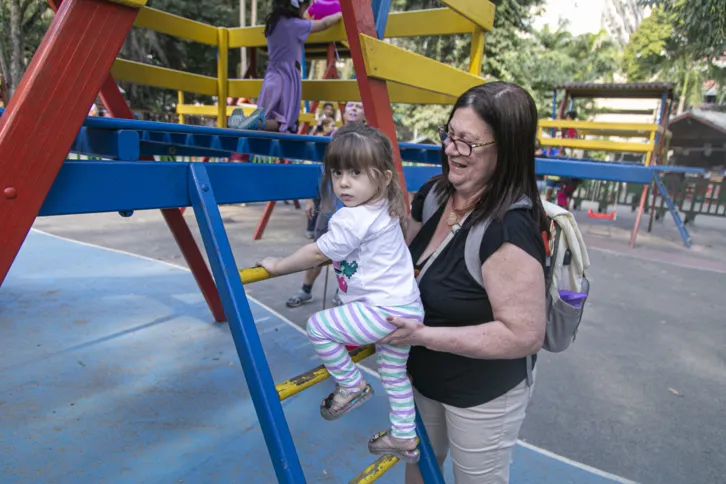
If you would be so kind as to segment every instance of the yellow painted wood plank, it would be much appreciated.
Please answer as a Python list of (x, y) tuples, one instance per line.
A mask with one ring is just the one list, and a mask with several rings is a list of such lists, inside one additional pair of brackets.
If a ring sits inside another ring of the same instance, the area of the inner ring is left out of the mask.
[(470, 63), (468, 72), (477, 76), (481, 75), (484, 52), (485, 44), (485, 40), (484, 31), (479, 27), (475, 25), (472, 37), (470, 55)]
[(537, 121), (540, 128), (568, 128), (593, 130), (616, 131), (621, 131), (652, 132), (656, 131), (660, 128), (657, 124), (649, 123), (625, 123), (603, 122), (584, 121), (572, 120), (563, 120), (541, 119)]
[[(388, 19), (384, 38), (394, 38), (445, 35), (464, 34), (472, 33), (474, 24), (459, 14), (447, 8), (432, 9), (390, 13)], [(264, 26), (230, 28), (230, 48), (251, 47), (265, 47)], [(348, 39), (342, 22), (328, 30), (310, 35), (306, 43), (310, 44), (317, 43), (344, 42)]]
[(117, 80), (130, 82), (179, 91), (210, 95), (217, 95), (217, 78), (182, 72), (174, 70), (121, 59), (117, 59), (112, 66), (111, 73)]
[(607, 151), (641, 153), (647, 153), (652, 151), (652, 144), (642, 143), (621, 142), (598, 140), (564, 139), (558, 138), (550, 138), (538, 137), (541, 146), (564, 147), (578, 149)]
[[(303, 80), (303, 89), (302, 96), (304, 100), (315, 101), (336, 101), (340, 102), (353, 101), (361, 101), (358, 85), (356, 80)], [(389, 95), (392, 103), (423, 104), (442, 104), (447, 105), (455, 103), (456, 97), (445, 94), (430, 92), (425, 90), (397, 84), (389, 84)], [(257, 79), (229, 80), (229, 96), (254, 98), (258, 96), (262, 85), (262, 80)]]
[(495, 7), (493, 3), (488, 0), (441, 0), (441, 3), (453, 10), (488, 32), (493, 29), (494, 23)]
[(360, 37), (367, 76), (451, 96), (457, 97), (470, 88), (485, 83), (481, 77), (465, 72), (439, 62), (368, 36), (361, 34)]
[(227, 28), (217, 28), (218, 39), (217, 72), (217, 95), (218, 101), (217, 126), (223, 128), (227, 126), (226, 105), (228, 93), (228, 62), (229, 50), (228, 46), (229, 36)]
[(146, 6), (148, 0), (108, 0), (114, 3), (115, 3), (135, 8), (141, 8)]
[[(215, 105), (195, 105), (177, 104), (176, 113), (181, 117), (185, 115), (189, 115), (213, 117), (218, 115), (218, 107)], [(234, 109), (240, 107), (243, 111), (245, 115), (249, 115), (256, 109), (256, 105), (235, 106), (226, 106), (226, 117), (229, 117)], [(314, 113), (301, 112), (298, 121), (301, 123), (305, 122), (312, 123), (316, 121)], [(343, 123), (337, 122), (337, 125), (339, 126)]]
[(390, 13), (388, 17), (384, 38), (395, 38), (444, 35), (467, 34), (472, 33), (474, 27), (473, 23), (459, 14), (448, 8), (431, 9)]
[(217, 46), (217, 30), (215, 27), (151, 8), (142, 8), (134, 24), (137, 27), (146, 28), (158, 32), (198, 42), (209, 45)]

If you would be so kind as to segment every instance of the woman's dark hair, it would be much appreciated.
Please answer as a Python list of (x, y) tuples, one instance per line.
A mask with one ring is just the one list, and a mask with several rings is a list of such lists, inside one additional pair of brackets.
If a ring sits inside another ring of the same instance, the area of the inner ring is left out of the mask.
[[(515, 84), (497, 81), (473, 87), (460, 96), (454, 106), (447, 122), (447, 126), (456, 111), (462, 108), (471, 108), (490, 128), (497, 148), (497, 162), (494, 171), (486, 184), (482, 197), (475, 204), (470, 218), (473, 223), (489, 218), (493, 220), (502, 220), (511, 204), (526, 195), (532, 202), (534, 213), (542, 230), (546, 230), (546, 219), (536, 182), (534, 154), (538, 120), (535, 102), (527, 91)], [(448, 179), (449, 167), (446, 154), (442, 145), (442, 174), (436, 182), (436, 190), (440, 195), (441, 203), (455, 192), (454, 186)]]
[[(331, 175), (333, 171), (342, 170), (358, 170), (366, 173), (378, 186), (378, 191), (375, 198), (386, 198), (389, 204), (389, 213), (391, 217), (400, 219), (402, 223), (405, 219), (406, 211), (403, 193), (393, 159), (393, 151), (390, 139), (376, 128), (360, 123), (351, 123), (345, 125), (336, 131), (326, 151), (324, 158), (324, 173), (322, 183), (322, 206), (326, 212), (333, 212), (335, 203), (332, 187)], [(389, 182), (384, 175), (384, 171), (390, 171), (392, 175)]]
[[(292, 5), (291, 0), (274, 0), (271, 12), (268, 15), (265, 20), (265, 28), (264, 33), (265, 37), (269, 37), (272, 33), (276, 25), (280, 18), (302, 18), (301, 9)], [(301, 7), (306, 4), (310, 4), (310, 0), (300, 0), (299, 3)]]

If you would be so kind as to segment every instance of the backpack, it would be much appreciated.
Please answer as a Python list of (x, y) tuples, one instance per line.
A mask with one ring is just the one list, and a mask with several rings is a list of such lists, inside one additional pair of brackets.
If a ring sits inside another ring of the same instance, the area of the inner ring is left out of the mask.
[[(547, 253), (545, 272), (546, 302), (546, 330), (542, 349), (556, 353), (566, 350), (576, 338), (590, 288), (587, 272), (590, 262), (583, 239), (573, 215), (565, 209), (544, 200), (542, 201), (549, 223), (549, 233), (543, 233), (543, 241)], [(465, 243), (465, 264), (472, 278), (483, 288), (483, 281), (481, 271), (482, 263), (479, 256), (479, 250), (485, 233), (491, 222), (488, 218), (471, 227)], [(437, 194), (432, 186), (424, 200), (422, 214), (422, 224), (426, 223), (440, 207)], [(523, 197), (511, 205), (508, 210), (527, 209), (533, 207), (530, 198)], [(530, 354), (526, 359), (528, 384), (532, 385), (532, 359)]]

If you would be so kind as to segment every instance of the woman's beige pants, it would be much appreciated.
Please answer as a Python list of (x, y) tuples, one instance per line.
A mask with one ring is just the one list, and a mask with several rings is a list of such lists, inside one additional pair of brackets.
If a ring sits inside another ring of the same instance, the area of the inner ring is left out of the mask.
[[(534, 385), (528, 387), (525, 380), (506, 394), (490, 402), (472, 408), (460, 408), (444, 404), (425, 397), (414, 389), (415, 401), (423, 421), (435, 454), (441, 468), (448, 453), (451, 453), (456, 484), (508, 484), (511, 454), (517, 438)], [(424, 483), (416, 465), (408, 465), (406, 471), (406, 484)]]

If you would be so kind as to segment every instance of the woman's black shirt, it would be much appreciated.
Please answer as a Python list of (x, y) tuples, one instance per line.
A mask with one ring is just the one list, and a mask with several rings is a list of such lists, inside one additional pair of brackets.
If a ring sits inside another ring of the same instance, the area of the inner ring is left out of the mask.
[[(413, 346), (408, 361), (408, 370), (412, 377), (413, 385), (422, 395), (442, 403), (462, 408), (477, 406), (500, 397), (526, 379), (526, 358), (503, 360), (482, 360), (441, 352), (433, 351), (421, 346)], [(475, 325), (493, 321), (493, 311), (485, 290), (472, 278), (467, 269), (464, 258), (465, 240), (470, 228), (465, 224), (435, 260), (422, 279), (419, 286), (425, 311), (424, 323), (428, 326), (448, 326), (453, 327)], [(545, 259), (545, 248), (534, 214), (531, 210), (511, 210), (501, 221), (492, 223), (484, 235), (480, 250), (480, 256), (482, 263), (504, 243), (508, 242), (521, 248), (541, 263), (544, 271)], [(421, 269), (425, 261), (418, 262), (429, 243), (443, 212), (442, 206), (421, 229), (409, 246), (416, 269)], [(411, 214), (414, 220), (421, 221), (425, 196), (434, 184), (430, 181), (423, 185), (412, 202)]]

